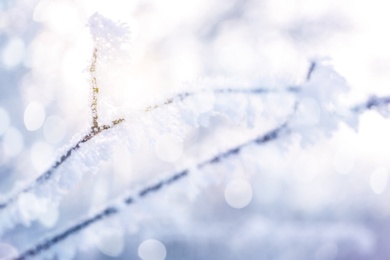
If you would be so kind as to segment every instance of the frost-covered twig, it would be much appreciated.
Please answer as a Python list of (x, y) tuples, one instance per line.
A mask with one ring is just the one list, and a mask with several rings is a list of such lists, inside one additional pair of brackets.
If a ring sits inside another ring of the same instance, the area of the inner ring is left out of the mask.
[(8, 205), (17, 200), (18, 197), (23, 193), (29, 192), (38, 186), (44, 183), (50, 179), (58, 167), (60, 167), (75, 151), (79, 149), (81, 144), (85, 143), (94, 137), (102, 132), (111, 128), (116, 125), (122, 123), (125, 119), (121, 118), (112, 121), (111, 125), (104, 125), (100, 126), (98, 122), (98, 113), (97, 109), (98, 95), (99, 89), (97, 84), (97, 80), (95, 74), (97, 58), (97, 48), (94, 48), (93, 56), (90, 68), (91, 81), (92, 95), (91, 110), (92, 114), (92, 124), (90, 132), (88, 133), (80, 140), (73, 146), (69, 149), (45, 172), (36, 178), (34, 182), (20, 191), (18, 192), (8, 199), (0, 203), (0, 210), (5, 209)]
[[(23, 193), (29, 192), (41, 185), (45, 183), (52, 178), (55, 172), (67, 159), (71, 157), (73, 153), (79, 149), (82, 144), (87, 142), (102, 132), (122, 123), (126, 120), (122, 118), (112, 121), (111, 125), (99, 125), (98, 121), (97, 106), (97, 97), (98, 89), (96, 80), (93, 76), (92, 82), (93, 94), (91, 107), (92, 111), (92, 126), (90, 132), (69, 149), (45, 172), (36, 178), (35, 181), (20, 191), (14, 194), (9, 198), (0, 203), (0, 211), (4, 209), (17, 200), (19, 196)], [(257, 95), (281, 92), (279, 91), (294, 93), (298, 93), (300, 89), (298, 86), (290, 86), (283, 89), (277, 89), (261, 87), (248, 89), (240, 88), (220, 88), (212, 90), (211, 92), (218, 95), (225, 94), (234, 94)], [(149, 106), (144, 111), (148, 112), (153, 110), (173, 103), (177, 101), (183, 101), (190, 97), (204, 93), (210, 92), (210, 91), (205, 90), (197, 92), (186, 92), (178, 94), (157, 105)], [(91, 66), (91, 71), (92, 73), (93, 64)], [(95, 57), (92, 64), (96, 61)], [(97, 54), (94, 51), (94, 56)]]
[(92, 124), (91, 129), (92, 127), (92, 132), (96, 133), (99, 130), (98, 119), (97, 104), (98, 100), (97, 96), (99, 92), (99, 90), (95, 73), (96, 72), (97, 52), (98, 52), (97, 48), (94, 48), (92, 62), (91, 61), (90, 72), (91, 77), (92, 95), (91, 111), (92, 113)]
[[(98, 100), (99, 87), (98, 87), (96, 75), (95, 76), (98, 56), (98, 49), (94, 48), (90, 70), (91, 79), (92, 97), (91, 107), (92, 121), (91, 131), (90, 132), (81, 142), (85, 142), (87, 141), (97, 134), (98, 134), (103, 131), (109, 129), (113, 126), (119, 124), (124, 121), (123, 117), (112, 121), (112, 125), (100, 125), (98, 119), (98, 112), (97, 108)], [(85, 141), (83, 140), (86, 139)]]
[(184, 101), (186, 98), (202, 94), (208, 93), (212, 93), (216, 95), (227, 94), (236, 94), (253, 95), (272, 94), (284, 92), (293, 94), (297, 93), (301, 90), (301, 86), (288, 86), (284, 88), (269, 88), (265, 87), (243, 88), (217, 88), (210, 90), (207, 89), (194, 92), (184, 92), (176, 95), (172, 98), (168, 99), (161, 103), (152, 106), (148, 106), (145, 110), (147, 112), (152, 110), (172, 103), (176, 100), (180, 101)]
[(311, 78), (311, 76), (316, 67), (316, 62), (312, 61), (310, 64), (309, 69), (306, 76), (306, 81), (309, 81)]
[(357, 113), (360, 113), (368, 109), (379, 108), (386, 106), (388, 106), (390, 103), (390, 96), (380, 97), (375, 96), (371, 96), (367, 101), (362, 103), (355, 106), (354, 106), (352, 110)]

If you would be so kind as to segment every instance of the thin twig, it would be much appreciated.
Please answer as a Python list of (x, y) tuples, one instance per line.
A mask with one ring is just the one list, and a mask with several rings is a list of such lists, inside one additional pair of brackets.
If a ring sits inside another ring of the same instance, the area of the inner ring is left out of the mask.
[(92, 93), (91, 111), (92, 115), (92, 121), (91, 132), (96, 133), (99, 131), (98, 117), (97, 106), (99, 89), (97, 83), (96, 74), (97, 54), (97, 48), (95, 48), (93, 52), (93, 56), (90, 68), (91, 81)]
[(371, 96), (367, 101), (357, 105), (352, 108), (352, 111), (356, 113), (361, 113), (365, 111), (370, 109), (377, 108), (384, 106), (388, 106), (390, 103), (390, 96), (380, 97), (375, 96)]
[(88, 141), (100, 133), (111, 128), (116, 125), (122, 123), (125, 119), (119, 119), (112, 122), (112, 125), (105, 125), (99, 128), (98, 132), (91, 132), (86, 135), (73, 146), (69, 149), (45, 172), (36, 178), (34, 182), (25, 188), (8, 199), (0, 203), (0, 210), (2, 210), (12, 203), (16, 201), (19, 196), (23, 193), (29, 192), (38, 186), (48, 181), (52, 176), (57, 169), (69, 158), (70, 158), (72, 154), (80, 148), (81, 144)]
[(312, 61), (310, 64), (309, 69), (306, 76), (306, 81), (309, 81), (311, 78), (311, 76), (315, 69), (317, 65), (316, 66), (316, 62)]
[(173, 98), (168, 99), (161, 103), (152, 106), (148, 106), (145, 110), (147, 112), (165, 105), (171, 104), (176, 100), (184, 101), (186, 98), (190, 97), (204, 93), (225, 94), (232, 94), (257, 95), (277, 93), (284, 92), (295, 94), (300, 92), (301, 88), (298, 86), (290, 86), (281, 89), (279, 88), (268, 88), (264, 87), (246, 88), (218, 88), (210, 90), (202, 90), (195, 92), (185, 92), (178, 94)]

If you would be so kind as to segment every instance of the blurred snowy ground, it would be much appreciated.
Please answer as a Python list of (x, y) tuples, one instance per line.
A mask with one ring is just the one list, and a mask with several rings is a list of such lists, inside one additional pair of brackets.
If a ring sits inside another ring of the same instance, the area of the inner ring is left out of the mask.
[[(388, 1), (260, 0), (235, 1), (231, 0), (167, 1), (97, 1), (1, 0), (0, 5), (0, 192), (5, 196), (20, 182), (33, 179), (49, 167), (57, 156), (56, 152), (76, 134), (89, 128), (90, 121), (88, 68), (93, 50), (93, 44), (87, 25), (89, 17), (97, 12), (113, 20), (127, 23), (131, 31), (130, 65), (123, 69), (124, 74), (110, 86), (102, 86), (102, 99), (107, 98), (107, 103), (129, 111), (142, 109), (162, 95), (183, 90), (211, 79), (254, 85), (264, 78), (298, 84), (303, 82), (312, 58), (329, 57), (336, 71), (347, 79), (351, 89), (342, 99), (345, 105), (354, 105), (372, 95), (389, 95), (390, 43)], [(375, 112), (366, 112), (362, 116), (356, 131), (343, 124), (331, 138), (322, 138), (302, 148), (295, 140), (281, 148), (276, 144), (270, 144), (247, 151), (238, 160), (207, 170), (223, 177), (221, 181), (203, 185), (202, 179), (191, 178), (187, 182), (198, 181), (203, 188), (189, 196), (183, 183), (179, 185), (182, 189), (167, 189), (143, 204), (130, 207), (119, 223), (128, 222), (125, 227), (116, 222), (89, 230), (83, 236), (86, 250), (77, 254), (77, 259), (164, 259), (165, 250), (167, 259), (389, 259), (390, 254), (387, 244), (390, 238), (388, 180), (390, 145), (390, 121)], [(255, 134), (238, 123), (234, 134), (220, 128), (218, 118), (207, 127), (186, 132), (184, 147), (179, 146), (171, 155), (143, 147), (134, 154), (117, 149), (112, 159), (100, 166), (98, 175), (90, 175), (66, 197), (58, 212), (50, 212), (27, 228), (21, 225), (4, 235), (0, 247), (0, 257), (8, 250), (22, 251), (44, 234), (64, 225), (129, 187), (137, 187), (157, 178), (162, 169), (168, 171), (210, 152), (233, 146), (237, 142)], [(286, 103), (278, 103), (261, 109), (277, 113)], [(257, 123), (263, 131), (273, 124), (268, 123)], [(108, 109), (101, 110), (102, 118), (109, 117)], [(172, 148), (172, 140), (163, 139), (161, 147), (165, 142)], [(60, 256), (66, 257), (66, 246)]]

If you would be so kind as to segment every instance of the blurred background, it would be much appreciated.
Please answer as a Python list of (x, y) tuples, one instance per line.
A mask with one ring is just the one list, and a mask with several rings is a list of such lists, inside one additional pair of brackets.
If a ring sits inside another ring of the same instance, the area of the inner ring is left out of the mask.
[[(21, 182), (33, 179), (48, 168), (73, 136), (88, 129), (90, 124), (90, 87), (88, 71), (94, 46), (88, 26), (88, 18), (97, 12), (111, 20), (127, 23), (131, 33), (129, 55), (131, 62), (120, 70), (125, 75), (113, 81), (111, 86), (101, 86), (104, 91), (100, 99), (107, 97), (106, 107), (128, 111), (140, 110), (163, 95), (184, 90), (210, 79), (252, 85), (264, 78), (300, 84), (304, 81), (311, 59), (329, 57), (336, 71), (347, 80), (351, 90), (341, 99), (348, 106), (365, 100), (371, 95), (389, 95), (390, 43), (388, 5), (387, 1), (263, 0), (203, 0), (188, 2), (173, 0), (160, 1), (24, 0), (0, 0), (0, 192), (5, 196)], [(195, 198), (176, 199), (169, 214), (165, 208), (141, 215), (137, 229), (129, 235), (118, 235), (118, 229), (102, 231), (101, 240), (77, 255), (78, 259), (165, 259), (188, 259), (389, 259), (390, 250), (386, 245), (390, 235), (388, 199), (390, 195), (387, 187), (390, 149), (390, 121), (371, 110), (363, 114), (356, 130), (344, 125), (330, 138), (319, 139), (315, 144), (303, 147), (293, 142), (282, 150), (276, 145), (268, 145), (253, 152), (262, 163), (254, 163), (251, 157), (235, 170), (225, 168), (218, 170), (238, 177), (203, 188)], [(17, 236), (10, 232), (0, 245), (0, 250), (21, 250), (25, 245), (15, 242), (27, 229), (21, 230)], [(127, 178), (123, 158), (114, 169), (104, 171), (115, 175), (116, 181), (143, 178), (135, 171)], [(90, 187), (94, 190), (105, 189), (107, 175)], [(157, 152), (157, 157), (163, 161), (166, 154)], [(110, 120), (106, 114), (102, 111), (102, 120)], [(100, 193), (98, 201), (108, 198)], [(67, 198), (69, 204), (78, 197)]]

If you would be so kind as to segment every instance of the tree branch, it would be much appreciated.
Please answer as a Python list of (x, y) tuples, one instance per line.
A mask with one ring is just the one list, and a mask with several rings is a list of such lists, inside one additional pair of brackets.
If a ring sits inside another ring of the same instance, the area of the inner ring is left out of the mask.
[[(125, 196), (120, 200), (120, 205), (114, 204), (108, 206), (91, 217), (85, 219), (67, 228), (61, 232), (50, 237), (35, 245), (22, 253), (14, 259), (21, 260), (36, 256), (47, 250), (71, 236), (80, 232), (96, 223), (104, 220), (119, 213), (121, 208), (124, 206), (129, 206), (142, 199), (153, 192), (157, 192), (168, 186), (177, 182), (190, 174), (190, 169), (188, 168), (178, 172), (174, 173), (169, 177), (156, 183), (146, 187), (139, 191), (136, 195), (130, 196)], [(244, 148), (250, 145), (261, 145), (275, 140), (283, 135), (288, 135), (291, 131), (288, 126), (288, 123), (291, 118), (290, 116), (283, 124), (273, 129), (266, 133), (226, 151), (218, 154), (196, 165), (197, 168), (201, 169), (208, 166), (220, 163), (229, 158), (240, 154)], [(366, 110), (381, 106), (390, 104), (390, 97), (374, 97), (361, 104), (354, 106), (351, 110), (356, 113), (360, 113)]]
[[(151, 193), (160, 191), (165, 187), (169, 186), (188, 176), (190, 172), (190, 169), (186, 169), (173, 174), (169, 177), (156, 183), (146, 187), (141, 190), (134, 196), (124, 196), (120, 201), (120, 205), (114, 204), (108, 206), (91, 217), (85, 219), (74, 225), (67, 228), (61, 232), (46, 239), (20, 254), (15, 260), (22, 260), (37, 256), (47, 250), (71, 236), (76, 234), (96, 223), (102, 221), (119, 213), (120, 213), (122, 207), (134, 204), (137, 200), (141, 200)], [(219, 163), (227, 158), (238, 155), (246, 147), (253, 144), (259, 145), (264, 144), (277, 139), (283, 132), (287, 133), (287, 120), (284, 124), (258, 137), (212, 157), (209, 159), (198, 164), (196, 167), (201, 168)]]
[[(73, 153), (79, 149), (81, 144), (87, 142), (99, 134), (125, 121), (123, 118), (112, 121), (112, 125), (104, 125), (100, 126), (98, 123), (98, 116), (96, 108), (96, 103), (94, 100), (91, 105), (93, 118), (93, 124), (89, 133), (87, 134), (73, 146), (69, 149), (45, 172), (36, 178), (34, 182), (9, 198), (0, 203), (0, 211), (5, 209), (11, 204), (16, 201), (21, 194), (31, 191), (38, 186), (43, 184), (53, 177), (56, 171), (67, 159), (71, 157)], [(279, 91), (285, 91), (291, 93), (298, 93), (301, 89), (295, 85), (282, 90), (265, 88), (241, 89), (228, 88), (224, 89), (218, 89), (212, 90), (213, 93), (218, 94), (234, 94), (255, 95), (259, 95), (272, 93), (276, 93)], [(182, 101), (190, 97), (204, 93), (209, 92), (205, 90), (198, 92), (186, 92), (176, 95), (172, 98), (168, 99), (162, 103), (152, 106), (147, 107), (144, 112), (147, 112), (171, 104), (177, 101)], [(93, 100), (97, 99), (98, 87), (97, 90), (93, 96)], [(94, 68), (96, 60), (94, 59), (90, 68)], [(95, 77), (92, 81), (93, 82), (97, 81)], [(97, 55), (95, 51), (93, 55)]]
[(375, 108), (379, 108), (384, 106), (388, 106), (390, 103), (390, 96), (380, 97), (375, 96), (371, 96), (368, 100), (362, 103), (357, 105), (352, 108), (352, 111), (356, 113), (361, 113), (365, 111), (365, 110), (369, 110)]
[(314, 71), (316, 67), (316, 62), (312, 61), (310, 64), (309, 69), (306, 76), (306, 81), (309, 81), (311, 78), (311, 76)]

